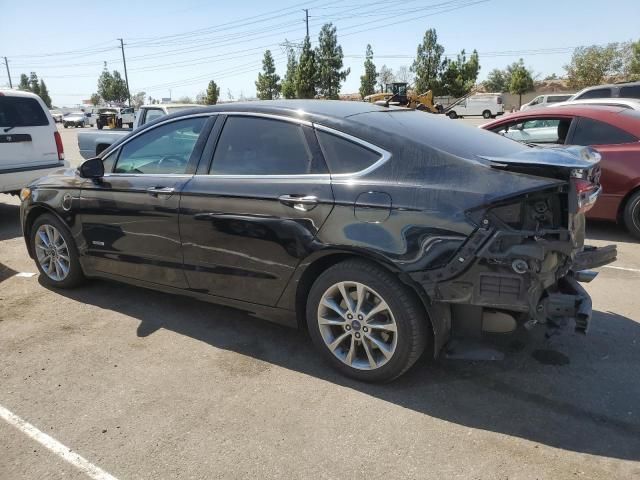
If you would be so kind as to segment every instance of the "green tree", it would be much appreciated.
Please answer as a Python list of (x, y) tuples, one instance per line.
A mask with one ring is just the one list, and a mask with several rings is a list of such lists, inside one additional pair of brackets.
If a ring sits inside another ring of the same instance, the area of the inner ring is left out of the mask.
[(447, 60), (444, 61), (444, 69), (441, 75), (440, 82), (442, 92), (453, 97), (461, 97), (470, 91), (475, 84), (480, 69), (478, 53), (474, 50), (469, 59), (467, 59), (465, 50), (462, 50), (455, 61)]
[(115, 70), (112, 73), (107, 70), (106, 61), (103, 70), (97, 82), (97, 92), (102, 99), (107, 103), (113, 103), (122, 105), (128, 98), (128, 93), (125, 81), (124, 80), (119, 72)]
[(638, 42), (634, 42), (629, 46), (630, 50), (630, 58), (628, 64), (628, 80), (640, 80), (640, 40), (636, 41)]
[(90, 97), (90, 101), (93, 106), (97, 106), (101, 104), (102, 103), (102, 99), (100, 95), (97, 93), (93, 93)]
[(378, 73), (377, 79), (380, 86), (380, 92), (384, 92), (386, 85), (394, 81), (394, 76), (392, 71), (390, 68), (383, 64)]
[(18, 87), (19, 90), (28, 91), (30, 91), (29, 77), (25, 74), (23, 72), (20, 77), (20, 81)]
[(342, 47), (338, 44), (337, 29), (330, 22), (323, 25), (320, 31), (318, 41), (318, 46), (316, 50), (317, 74), (317, 85), (319, 93), (327, 99), (338, 99), (340, 90), (341, 83), (345, 80), (350, 72), (349, 68), (342, 70), (343, 64), (343, 54)]
[(40, 79), (39, 90), (39, 95), (47, 107), (50, 109), (52, 108), (52, 101), (48, 92), (48, 90), (44, 81), (44, 80)]
[(519, 95), (519, 106), (522, 106), (522, 94), (532, 91), (534, 88), (534, 82), (530, 70), (525, 67), (523, 59), (520, 59), (516, 66), (513, 70), (510, 78), (509, 91), (510, 93)]
[(40, 91), (40, 89), (38, 77), (36, 73), (34, 72), (30, 72), (29, 81), (29, 90), (37, 95), (39, 95)]
[(298, 63), (296, 58), (296, 54), (293, 48), (289, 48), (287, 54), (287, 67), (285, 75), (281, 85), (281, 91), (283, 98), (290, 99), (296, 98), (296, 74), (298, 67)]
[(360, 95), (363, 99), (367, 96), (375, 93), (376, 80), (377, 76), (376, 66), (373, 62), (373, 51), (371, 45), (367, 43), (364, 66), (364, 74), (360, 78), (361, 84), (359, 90)]
[(316, 91), (317, 72), (315, 54), (311, 47), (310, 40), (308, 36), (305, 38), (296, 73), (295, 85), (296, 95), (297, 98), (314, 98)]
[(574, 51), (570, 63), (564, 67), (567, 72), (570, 88), (578, 89), (603, 83), (607, 78), (621, 73), (623, 68), (623, 57), (618, 43), (611, 43), (605, 46), (599, 46), (595, 45), (587, 47), (577, 47)]
[(131, 97), (131, 102), (133, 107), (137, 109), (144, 104), (146, 95), (146, 92), (139, 92), (137, 93)]
[(438, 43), (436, 29), (430, 29), (425, 32), (422, 43), (418, 45), (416, 58), (412, 64), (411, 71), (416, 75), (415, 84), (415, 90), (419, 92), (425, 92), (431, 89), (436, 94), (441, 93), (438, 82), (442, 69), (442, 56), (444, 52), (444, 47)]
[(217, 102), (220, 95), (220, 88), (213, 79), (211, 80), (208, 85), (206, 93), (205, 104), (210, 105), (215, 105)]
[(560, 79), (556, 73), (551, 73), (553, 74), (547, 75), (548, 76), (544, 77), (544, 81), (552, 81)]
[(493, 69), (488, 75), (486, 80), (483, 83), (484, 88), (489, 92), (501, 93), (508, 91), (508, 87), (509, 87), (506, 76), (504, 71), (499, 69)]
[(262, 100), (273, 100), (278, 98), (281, 90), (280, 77), (276, 72), (274, 61), (270, 50), (266, 50), (264, 56), (262, 63), (263, 67), (263, 73), (258, 73), (258, 79), (255, 83), (257, 92), (257, 97)]

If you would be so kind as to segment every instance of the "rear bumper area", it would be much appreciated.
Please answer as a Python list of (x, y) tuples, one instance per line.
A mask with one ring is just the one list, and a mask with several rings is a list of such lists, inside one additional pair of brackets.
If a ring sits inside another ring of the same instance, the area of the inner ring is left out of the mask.
[(580, 251), (574, 246), (567, 231), (558, 230), (547, 238), (531, 237), (528, 232), (509, 232), (478, 229), (446, 266), (437, 269), (411, 273), (412, 279), (420, 285), (432, 301), (450, 304), (453, 308), (452, 329), (469, 330), (463, 325), (470, 316), (484, 317), (489, 311), (495, 325), (496, 312), (502, 312), (511, 318), (510, 322), (514, 327), (516, 323), (529, 327), (539, 323), (555, 323), (563, 319), (574, 319), (576, 331), (586, 333), (590, 324), (592, 304), (590, 297), (578, 281), (590, 281), (597, 274), (586, 270), (613, 262), (617, 255), (616, 245), (601, 248), (586, 247)]
[(65, 160), (61, 162), (49, 165), (43, 165), (0, 170), (0, 193), (5, 192), (17, 191), (25, 187), (38, 178), (48, 175), (60, 169), (69, 168), (69, 162)]

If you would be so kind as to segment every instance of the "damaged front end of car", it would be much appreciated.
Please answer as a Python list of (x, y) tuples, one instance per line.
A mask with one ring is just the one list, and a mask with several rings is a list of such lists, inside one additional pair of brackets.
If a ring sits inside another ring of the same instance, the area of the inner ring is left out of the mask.
[(588, 270), (615, 261), (617, 253), (615, 245), (600, 248), (584, 246), (585, 214), (594, 204), (601, 190), (599, 179), (599, 154), (590, 148), (534, 150), (512, 158), (483, 158), (491, 168), (523, 175), (551, 178), (557, 181), (544, 188), (519, 193), (466, 211), (468, 221), (476, 228), (451, 260), (441, 268), (411, 273), (413, 280), (419, 283), (432, 301), (451, 305), (451, 337), (513, 332), (520, 325), (529, 328), (537, 324), (558, 325), (567, 319), (573, 319), (576, 331), (586, 333), (590, 325), (592, 305), (590, 297), (579, 282), (592, 280), (596, 274)]

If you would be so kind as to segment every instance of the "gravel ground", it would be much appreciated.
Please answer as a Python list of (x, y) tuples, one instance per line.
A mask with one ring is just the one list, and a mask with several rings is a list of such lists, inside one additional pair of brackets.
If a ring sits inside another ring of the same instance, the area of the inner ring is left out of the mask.
[[(586, 287), (593, 296), (595, 315), (590, 335), (581, 336), (568, 329), (547, 339), (542, 328), (503, 342), (507, 355), (502, 362), (423, 361), (402, 378), (390, 385), (366, 385), (342, 378), (321, 362), (305, 334), (258, 320), (236, 310), (115, 283), (95, 280), (74, 291), (53, 291), (39, 284), (38, 277), (15, 276), (20, 272), (37, 272), (33, 261), (28, 257), (20, 234), (17, 199), (0, 194), (0, 404), (117, 478), (421, 478), (499, 479), (640, 478), (640, 248), (627, 234), (611, 224), (588, 224), (591, 244), (618, 243), (620, 254), (614, 268), (602, 268), (600, 276)], [(81, 472), (0, 419), (0, 479), (88, 478)], [(75, 130), (62, 130), (68, 159), (76, 165), (80, 157), (74, 149)]]

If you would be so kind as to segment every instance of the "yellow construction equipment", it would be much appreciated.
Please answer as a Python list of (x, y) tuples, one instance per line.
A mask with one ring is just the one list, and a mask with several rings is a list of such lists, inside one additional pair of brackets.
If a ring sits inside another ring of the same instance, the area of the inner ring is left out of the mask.
[(423, 110), (432, 113), (442, 113), (442, 107), (438, 105), (433, 105), (433, 92), (430, 90), (421, 94), (418, 94), (412, 90), (409, 90), (407, 82), (394, 82), (385, 86), (385, 91), (366, 96), (363, 100), (368, 102), (386, 106), (400, 106), (413, 109)]

